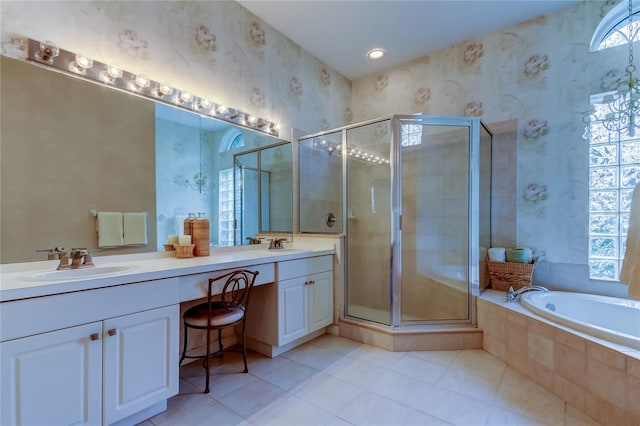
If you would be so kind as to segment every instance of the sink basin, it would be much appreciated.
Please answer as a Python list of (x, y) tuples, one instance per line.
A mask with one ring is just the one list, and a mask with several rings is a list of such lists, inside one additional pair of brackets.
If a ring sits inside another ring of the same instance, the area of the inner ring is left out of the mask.
[(101, 266), (85, 268), (37, 272), (26, 276), (25, 279), (32, 281), (45, 281), (66, 280), (85, 279), (103, 277), (115, 275), (119, 275), (125, 273), (133, 268), (129, 266), (119, 265), (111, 265), (109, 266)]
[(284, 253), (288, 253), (305, 251), (305, 250), (293, 248), (283, 248), (279, 249), (267, 249), (263, 250), (264, 252), (272, 254)]

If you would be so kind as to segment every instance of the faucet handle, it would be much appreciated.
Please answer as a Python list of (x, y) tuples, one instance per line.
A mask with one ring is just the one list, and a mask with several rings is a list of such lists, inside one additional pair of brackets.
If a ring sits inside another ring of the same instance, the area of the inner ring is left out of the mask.
[(56, 246), (55, 248), (45, 249), (36, 249), (37, 254), (38, 253), (47, 253), (48, 260), (54, 260), (61, 257), (61, 256), (66, 254), (66, 253), (62, 247), (60, 248)]

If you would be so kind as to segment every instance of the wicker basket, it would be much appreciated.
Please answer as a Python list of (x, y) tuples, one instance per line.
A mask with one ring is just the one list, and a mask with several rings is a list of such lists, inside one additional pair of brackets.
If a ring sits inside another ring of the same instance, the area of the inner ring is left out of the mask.
[(530, 264), (509, 262), (497, 262), (487, 261), (491, 285), (494, 290), (507, 291), (511, 286), (516, 290), (532, 283), (533, 273), (537, 260)]
[(193, 257), (193, 255), (195, 244), (190, 244), (192, 245), (175, 245), (176, 257), (177, 258), (189, 258)]

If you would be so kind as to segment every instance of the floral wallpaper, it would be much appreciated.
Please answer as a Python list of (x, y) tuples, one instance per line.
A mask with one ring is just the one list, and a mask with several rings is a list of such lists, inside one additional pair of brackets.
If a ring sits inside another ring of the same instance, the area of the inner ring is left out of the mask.
[(176, 87), (280, 124), (282, 138), (290, 139), (290, 129), (294, 127), (309, 133), (345, 125), (351, 101), (351, 82), (233, 1), (177, 1), (155, 2), (133, 1), (4, 1), (0, 3), (2, 55), (22, 58), (25, 48), (24, 37), (55, 42), (60, 48), (82, 53), (102, 62), (116, 64), (129, 71), (146, 74), (154, 80), (165, 81)]
[(581, 264), (587, 263), (588, 145), (583, 139), (582, 113), (589, 109), (589, 94), (609, 90), (622, 78), (627, 59), (625, 46), (591, 54), (587, 49), (594, 29), (606, 12), (618, 2), (611, 0), (584, 1), (567, 9), (467, 41), (400, 66), (351, 82), (234, 2), (169, 1), (165, 2), (117, 1), (4, 1), (0, 2), (2, 55), (21, 56), (25, 47), (22, 37), (53, 41), (65, 49), (84, 53), (103, 62), (115, 63), (132, 72), (138, 72), (280, 124), (282, 137), (289, 138), (289, 129), (296, 128), (311, 133), (394, 113), (416, 113), (481, 117), (487, 124), (518, 119), (517, 180), (517, 243), (545, 251), (550, 262)]
[(456, 45), (378, 74), (353, 81), (352, 121), (356, 122), (390, 114), (410, 114), (419, 112), (430, 115), (479, 116), (486, 124), (518, 119), (517, 174), (517, 241), (519, 245), (533, 247), (545, 252), (549, 262), (587, 265), (588, 248), (588, 143), (582, 137), (584, 130), (581, 113), (590, 109), (589, 95), (614, 88), (621, 78), (627, 61), (626, 46), (590, 54), (588, 48), (593, 32), (601, 19), (618, 1), (584, 1), (572, 7)]

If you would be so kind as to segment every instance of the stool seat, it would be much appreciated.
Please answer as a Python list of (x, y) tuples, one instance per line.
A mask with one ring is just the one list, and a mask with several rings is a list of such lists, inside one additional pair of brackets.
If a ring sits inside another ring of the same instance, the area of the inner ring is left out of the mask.
[(238, 306), (230, 308), (222, 306), (220, 302), (211, 302), (211, 317), (209, 317), (209, 312), (207, 304), (205, 303), (197, 305), (189, 309), (184, 313), (183, 318), (184, 322), (189, 326), (194, 327), (206, 328), (208, 323), (210, 327), (216, 327), (224, 325), (230, 325), (242, 320), (245, 314), (244, 306)]

